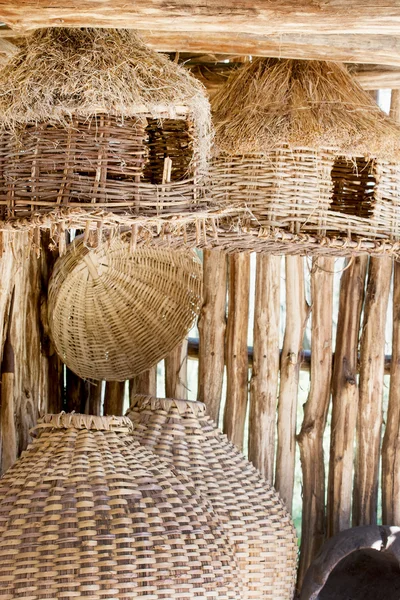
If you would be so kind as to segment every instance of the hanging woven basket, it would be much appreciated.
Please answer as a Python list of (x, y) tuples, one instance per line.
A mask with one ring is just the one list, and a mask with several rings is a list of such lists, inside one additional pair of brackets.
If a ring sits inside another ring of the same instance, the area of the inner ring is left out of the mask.
[(38, 423), (37, 437), (22, 456), (0, 481), (0, 600), (23, 598), (31, 600), (87, 598), (91, 600), (133, 600), (139, 598), (158, 600), (182, 600), (205, 598), (240, 600), (240, 586), (235, 569), (235, 558), (217, 518), (184, 476), (173, 472), (148, 450), (129, 440), (132, 423), (126, 418), (63, 414), (47, 416)]
[(202, 266), (194, 251), (174, 251), (165, 249), (143, 248), (132, 251), (128, 242), (115, 238), (109, 243), (104, 243), (96, 249), (88, 249), (83, 239), (77, 239), (70, 246), (65, 255), (58, 259), (49, 283), (48, 314), (50, 333), (57, 351), (63, 361), (71, 370), (82, 378), (124, 381), (150, 368), (172, 351), (188, 332), (200, 310), (202, 289)]
[(259, 58), (234, 73), (212, 101), (216, 131), (212, 172), (213, 200), (222, 210), (228, 206), (237, 209), (236, 216), (221, 221), (218, 233), (218, 242), (212, 242), (214, 232), (210, 232), (210, 243), (227, 249), (303, 253), (310, 252), (336, 254), (399, 252), (400, 228), (400, 127), (380, 110), (373, 99), (354, 82), (344, 66), (332, 62), (270, 59)]
[(289, 600), (293, 598), (297, 559), (297, 548), (295, 531), (289, 514), (276, 492), (234, 446), (218, 430), (213, 422), (205, 413), (205, 405), (198, 402), (135, 396), (127, 414), (134, 424), (133, 438), (151, 450), (179, 472), (187, 473), (194, 482), (199, 493), (209, 500), (214, 510), (225, 524), (228, 537), (236, 545), (240, 562), (240, 578), (244, 585), (243, 598), (249, 600)]
[(202, 217), (207, 207), (204, 186), (211, 136), (211, 124), (209, 106), (203, 86), (182, 67), (146, 47), (137, 34), (129, 30), (56, 28), (38, 30), (26, 39), (22, 48), (0, 72), (0, 154), (0, 229), (67, 226), (96, 228), (96, 221), (110, 227), (129, 225), (151, 229), (156, 236), (164, 226), (170, 232)]

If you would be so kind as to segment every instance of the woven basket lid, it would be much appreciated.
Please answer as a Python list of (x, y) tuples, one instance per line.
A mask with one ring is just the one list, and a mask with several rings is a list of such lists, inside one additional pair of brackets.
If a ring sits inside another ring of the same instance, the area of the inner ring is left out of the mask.
[(287, 145), (291, 148), (330, 148), (351, 156), (365, 156), (371, 158), (383, 158), (399, 162), (400, 156), (400, 127), (379, 108), (373, 98), (361, 88), (342, 64), (333, 62), (267, 58), (258, 58), (232, 74), (213, 99), (212, 106), (216, 132), (215, 139), (215, 151), (239, 156), (244, 154), (266, 152)]
[(205, 405), (197, 402), (169, 399), (162, 399), (145, 396), (135, 396), (127, 414), (134, 424), (133, 438), (151, 450), (178, 471), (186, 473), (193, 479), (197, 490), (209, 500), (215, 511), (224, 521), (228, 535), (238, 548), (241, 576), (244, 586), (243, 598), (265, 600), (290, 600), (293, 596), (297, 558), (297, 548), (295, 531), (289, 514), (276, 492), (225, 436), (221, 434), (214, 423), (206, 414)]
[(240, 595), (235, 569), (235, 558), (215, 515), (182, 474), (174, 473), (151, 452), (130, 439), (131, 422), (126, 418), (63, 414), (47, 416), (39, 422), (37, 437), (15, 464), (0, 481), (0, 599), (5, 600), (20, 598), (32, 600), (86, 598), (93, 600), (132, 600), (137, 598), (175, 600), (198, 598), (238, 599)]
[(166, 356), (187, 334), (200, 310), (202, 286), (202, 266), (194, 251), (174, 251), (166, 249), (142, 248), (131, 251), (128, 242), (115, 237), (109, 244), (105, 243), (96, 249), (88, 249), (82, 239), (74, 240), (65, 255), (57, 260), (49, 285), (48, 312), (50, 332), (57, 352), (68, 367), (82, 378), (124, 381), (148, 369)]

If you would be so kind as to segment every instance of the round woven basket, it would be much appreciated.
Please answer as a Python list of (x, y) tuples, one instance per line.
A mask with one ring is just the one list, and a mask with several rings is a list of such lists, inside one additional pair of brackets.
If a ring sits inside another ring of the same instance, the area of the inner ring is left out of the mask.
[(131, 422), (126, 418), (63, 414), (47, 416), (38, 423), (38, 436), (0, 482), (0, 600), (23, 598), (31, 600), (87, 598), (91, 600), (132, 600), (138, 598), (149, 600), (184, 600), (197, 598), (240, 599), (234, 555), (216, 516), (183, 475), (173, 472), (152, 453), (130, 439)]
[(226, 531), (240, 558), (240, 578), (244, 585), (243, 598), (265, 600), (289, 600), (293, 598), (297, 559), (297, 548), (295, 531), (289, 514), (275, 490), (262, 478), (258, 472), (216, 427), (212, 420), (206, 415), (204, 404), (197, 402), (136, 396), (127, 414), (134, 424), (133, 438), (148, 448), (179, 472), (187, 473), (194, 482), (197, 490), (210, 501), (213, 508), (225, 523)]
[(147, 47), (136, 33), (128, 30), (65, 28), (39, 29), (25, 39), (20, 50), (0, 72), (0, 85), (3, 91), (0, 100), (0, 230), (10, 228), (51, 227), (58, 223), (77, 228), (96, 227), (96, 221), (112, 228), (129, 224), (152, 230), (155, 236), (164, 226), (170, 231), (201, 218), (207, 207), (204, 184), (212, 133), (209, 104), (203, 86), (182, 67)]
[(143, 248), (131, 251), (129, 243), (115, 237), (109, 244), (105, 243), (96, 249), (87, 248), (82, 238), (75, 240), (64, 255), (57, 260), (49, 284), (48, 309), (49, 328), (56, 350), (65, 364), (82, 378), (124, 381), (150, 368), (175, 348), (189, 331), (201, 308), (202, 280), (202, 266), (194, 251), (174, 251), (166, 249)]
[(209, 243), (228, 249), (301, 253), (315, 252), (335, 254), (400, 252), (400, 127), (379, 109), (374, 100), (354, 81), (343, 65), (319, 61), (264, 59), (260, 58), (235, 71), (213, 99), (213, 109), (216, 132), (211, 174), (213, 201), (223, 210), (237, 208), (236, 216), (219, 221), (218, 240), (213, 241), (216, 232), (210, 230)]

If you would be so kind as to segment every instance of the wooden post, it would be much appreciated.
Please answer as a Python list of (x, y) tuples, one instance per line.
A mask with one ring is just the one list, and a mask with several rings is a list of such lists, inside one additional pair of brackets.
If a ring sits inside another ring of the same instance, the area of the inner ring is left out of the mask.
[(400, 523), (400, 262), (394, 261), (393, 303), (392, 359), (391, 364), (390, 381), (389, 400), (385, 431), (382, 448), (382, 524), (389, 525)]
[(87, 414), (92, 415), (100, 416), (102, 413), (101, 409), (102, 407), (102, 381), (97, 381), (89, 383), (88, 396), (87, 409)]
[(304, 285), (304, 265), (303, 258), (298, 256), (286, 256), (286, 322), (280, 370), (280, 388), (278, 404), (278, 444), (276, 464), (275, 486), (290, 512), (292, 507), (294, 479), (296, 439), (296, 421), (298, 386), (301, 358), (301, 353), (305, 328), (309, 313), (309, 308), (305, 300)]
[(275, 437), (279, 368), (279, 333), (280, 311), (280, 282), (281, 256), (257, 255), (255, 295), (253, 351), (253, 363), (250, 390), (249, 436), (249, 459), (269, 482), (273, 482), (274, 473)]
[(298, 588), (301, 589), (304, 576), (309, 566), (324, 542), (325, 534), (325, 477), (323, 439), (330, 399), (332, 360), (332, 321), (333, 299), (333, 274), (335, 259), (331, 257), (319, 257), (314, 259), (311, 277), (312, 321), (311, 340), (311, 385), (309, 395), (304, 408), (304, 418), (298, 438), (303, 477), (303, 486), (302, 529), (300, 559), (298, 577)]
[(0, 420), (2, 436), (1, 461), (1, 472), (3, 473), (14, 464), (17, 458), (17, 441), (15, 421), (14, 389), (15, 367), (15, 357), (10, 334), (13, 315), (13, 295), (12, 297), (8, 317), (8, 322), (6, 338), (4, 346), (3, 357), (1, 365), (1, 401)]
[(206, 404), (208, 413), (214, 421), (218, 424), (223, 381), (225, 358), (226, 301), (227, 289), (227, 256), (219, 250), (204, 250), (203, 252), (203, 303), (198, 324), (199, 334), (199, 364), (198, 387), (198, 400)]
[(113, 415), (120, 416), (123, 414), (124, 400), (125, 386), (125, 382), (111, 381), (107, 381), (106, 383), (104, 403), (104, 415)]
[(165, 359), (165, 383), (166, 397), (170, 398), (185, 399), (187, 398), (187, 351), (188, 343), (186, 338), (182, 343), (177, 346)]
[(228, 317), (226, 338), (227, 395), (224, 414), (224, 431), (230, 439), (241, 451), (243, 447), (245, 422), (248, 400), (248, 365), (247, 342), (249, 307), (250, 261), (250, 253), (238, 253), (229, 256), (229, 294)]
[(389, 291), (392, 272), (393, 261), (390, 256), (370, 258), (367, 290), (364, 311), (363, 330), (360, 349), (360, 384), (358, 412), (356, 454), (353, 499), (353, 526), (377, 524), (378, 481), (381, 437), (384, 365), (385, 347), (385, 329)]
[(129, 391), (131, 400), (135, 394), (139, 394), (148, 395), (156, 397), (157, 395), (157, 366), (155, 366), (150, 369), (144, 372), (137, 376), (129, 382)]
[[(390, 374), (389, 400), (385, 431), (382, 448), (382, 523), (390, 525), (400, 523), (400, 262), (394, 261), (393, 288), (393, 321), (392, 344), (392, 356)], [(392, 90), (390, 116), (399, 123), (400, 119), (400, 90)]]
[(329, 538), (337, 533), (351, 526), (351, 511), (354, 444), (358, 402), (357, 369), (358, 342), (359, 338), (361, 310), (363, 304), (365, 279), (368, 260), (367, 255), (348, 259), (341, 280), (334, 367), (332, 378), (332, 414), (327, 514), (327, 534)]
[(85, 413), (88, 394), (88, 388), (89, 384), (77, 375), (66, 366), (66, 388), (65, 411), (70, 412)]

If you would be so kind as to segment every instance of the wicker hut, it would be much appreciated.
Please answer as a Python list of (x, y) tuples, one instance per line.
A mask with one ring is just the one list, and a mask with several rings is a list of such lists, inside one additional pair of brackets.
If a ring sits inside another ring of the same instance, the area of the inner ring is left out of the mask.
[(235, 570), (235, 558), (217, 518), (183, 475), (173, 472), (148, 450), (131, 441), (129, 433), (133, 426), (128, 418), (63, 414), (46, 416), (38, 424), (37, 437), (24, 454), (0, 481), (0, 599), (27, 598), (33, 600), (77, 598), (128, 600), (137, 598), (175, 600), (197, 598), (240, 599), (240, 591)]
[(249, 600), (288, 600), (293, 597), (297, 551), (295, 531), (290, 516), (276, 492), (232, 444), (218, 430), (213, 422), (206, 414), (205, 405), (199, 402), (136, 396), (127, 414), (134, 423), (133, 438), (153, 451), (163, 460), (174, 467), (177, 471), (187, 473), (195, 483), (198, 491), (209, 500), (215, 511), (225, 523), (228, 536), (237, 549), (240, 560), (240, 579), (244, 584), (243, 598)]
[(128, 242), (117, 237), (95, 249), (88, 249), (83, 238), (77, 239), (70, 245), (65, 255), (56, 262), (49, 286), (48, 314), (49, 328), (56, 349), (65, 364), (80, 377), (98, 380), (124, 381), (150, 368), (175, 348), (188, 332), (200, 310), (202, 298), (202, 266), (194, 251), (174, 251), (166, 249), (143, 248), (132, 251)]
[(184, 69), (164, 56), (148, 49), (134, 32), (126, 30), (57, 28), (38, 30), (28, 37), (22, 48), (0, 72), (0, 229), (15, 228), (50, 227), (56, 222), (83, 229), (96, 221), (110, 226), (131, 225), (160, 232), (166, 220), (170, 220), (167, 230), (171, 231), (201, 215), (205, 205), (203, 187), (211, 136), (209, 104), (201, 84)]
[(380, 110), (373, 99), (355, 83), (343, 65), (319, 61), (256, 59), (232, 75), (213, 100), (216, 133), (214, 159), (212, 171), (214, 201), (222, 208), (228, 206), (238, 208), (237, 217), (222, 222), (218, 245), (231, 249), (303, 253), (313, 251), (334, 253), (398, 251), (400, 236), (400, 128)]

